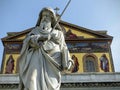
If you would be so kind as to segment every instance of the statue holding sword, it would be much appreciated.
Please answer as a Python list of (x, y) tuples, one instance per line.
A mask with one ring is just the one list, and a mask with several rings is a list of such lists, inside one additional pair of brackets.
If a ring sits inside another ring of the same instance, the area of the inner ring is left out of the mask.
[(19, 90), (60, 90), (61, 80), (61, 71), (70, 69), (73, 63), (73, 61), (70, 56), (67, 46), (65, 42), (64, 35), (58, 22), (59, 22), (59, 18), (57, 21), (56, 15), (53, 10), (54, 9), (48, 8), (43, 8), (40, 13), (39, 18), (39, 19), (36, 26), (26, 37), (23, 42), (23, 46), (19, 60), (19, 75), (20, 79)]

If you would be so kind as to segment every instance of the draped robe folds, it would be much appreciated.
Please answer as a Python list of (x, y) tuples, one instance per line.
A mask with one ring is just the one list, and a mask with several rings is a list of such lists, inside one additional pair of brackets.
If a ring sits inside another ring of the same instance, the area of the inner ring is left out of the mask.
[[(38, 38), (34, 38), (38, 36), (42, 38), (43, 38), (48, 36), (50, 32), (48, 31), (42, 30), (38, 30), (41, 28), (37, 27), (31, 31), (26, 37), (23, 43), (23, 47), (21, 51), (21, 54), (19, 60), (19, 73), (20, 79), (19, 90), (58, 90), (60, 89), (61, 81), (61, 75), (60, 71), (68, 67), (68, 62), (71, 61), (72, 61), (70, 57), (68, 49), (65, 42), (63, 32), (59, 30), (53, 30), (52, 34), (51, 35), (51, 39), (47, 41), (43, 41), (42, 43), (39, 42)], [(34, 45), (34, 43), (30, 43), (33, 41), (32, 40), (36, 42)]]

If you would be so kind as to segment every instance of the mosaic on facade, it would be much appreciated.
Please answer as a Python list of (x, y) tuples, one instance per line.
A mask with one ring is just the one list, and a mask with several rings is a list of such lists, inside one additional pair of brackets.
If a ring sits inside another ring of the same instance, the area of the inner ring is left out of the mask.
[(109, 50), (108, 43), (106, 42), (67, 42), (67, 44), (68, 48), (71, 53), (84, 53), (87, 52), (85, 53), (90, 52), (108, 52)]
[(6, 53), (20, 53), (22, 46), (22, 44), (20, 43), (6, 43), (5, 45), (5, 49)]

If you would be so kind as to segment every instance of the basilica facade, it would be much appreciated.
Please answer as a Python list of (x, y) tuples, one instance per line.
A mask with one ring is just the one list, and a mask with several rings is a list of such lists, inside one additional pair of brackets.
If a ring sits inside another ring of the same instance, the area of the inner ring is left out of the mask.
[[(61, 90), (88, 90), (88, 88), (91, 90), (99, 90), (102, 88), (105, 90), (107, 90), (106, 87), (110, 88), (108, 89), (111, 90), (119, 90), (120, 88), (120, 77), (119, 79), (120, 73), (115, 73), (112, 55), (111, 50), (111, 45), (113, 37), (107, 34), (107, 31), (101, 30), (93, 30), (89, 29), (66, 22), (62, 20), (61, 19), (60, 24), (64, 33), (66, 43), (70, 52), (71, 58), (73, 59), (74, 63), (74, 65), (70, 71), (65, 73), (62, 73), (62, 81)], [(0, 84), (0, 88), (4, 88), (4, 85), (6, 85), (13, 88), (12, 90), (17, 88), (19, 80), (18, 75), (19, 74), (18, 63), (19, 58), (21, 49), (22, 47), (23, 41), (28, 33), (35, 27), (34, 27), (27, 29), (20, 32), (8, 32), (6, 37), (4, 37), (3, 36), (2, 41), (4, 48), (4, 50), (2, 62), (1, 71), (0, 77), (5, 78), (9, 78), (8, 82), (10, 82), (11, 82), (13, 86), (12, 87), (10, 83), (9, 84), (2, 79)], [(6, 89), (0, 89), (1, 90), (8, 90)], [(13, 79), (14, 77), (15, 81)]]
[[(60, 24), (63, 30), (67, 45), (71, 55), (71, 57), (74, 61), (74, 66), (71, 71), (71, 73), (76, 73), (93, 72), (114, 72), (114, 68), (112, 56), (111, 51), (111, 45), (113, 37), (107, 34), (107, 31), (99, 31), (97, 30), (95, 31), (85, 28), (72, 24), (69, 23), (64, 21), (60, 21)], [(19, 72), (18, 69), (18, 59), (20, 55), (20, 52), (22, 47), (22, 43), (25, 37), (34, 27), (24, 30), (20, 32), (8, 32), (6, 37), (2, 38), (2, 40), (4, 47), (4, 51), (2, 63), (2, 73), (5, 74), (15, 74)]]

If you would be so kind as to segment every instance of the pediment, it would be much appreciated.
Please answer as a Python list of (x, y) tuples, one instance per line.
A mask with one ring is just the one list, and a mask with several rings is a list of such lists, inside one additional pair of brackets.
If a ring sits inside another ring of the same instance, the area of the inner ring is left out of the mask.
[[(112, 40), (113, 37), (106, 34), (106, 31), (96, 31), (81, 27), (70, 23), (64, 21), (60, 21), (60, 24), (63, 28), (65, 32), (66, 39), (107, 39)], [(28, 33), (34, 28), (36, 27), (31, 27), (33, 28), (30, 28), (26, 30), (24, 30), (20, 32), (12, 32), (7, 34), (9, 35), (3, 38), (2, 39), (3, 43), (5, 41), (21, 41), (25, 38), (27, 33)]]
[(107, 38), (112, 39), (113, 37), (109, 35), (107, 35), (107, 31), (102, 31), (104, 30), (98, 31), (99, 30), (96, 31), (82, 27), (76, 25), (63, 21), (61, 21), (60, 24), (63, 25), (66, 31), (67, 32), (71, 32), (77, 36), (81, 38), (88, 39), (93, 39), (97, 38), (95, 39), (100, 38), (98, 39), (103, 38)]
[(2, 41), (15, 41), (19, 40), (17, 41), (23, 40), (26, 36), (34, 27), (27, 29), (20, 32), (10, 32), (6, 33), (9, 35), (3, 38), (2, 37)]

